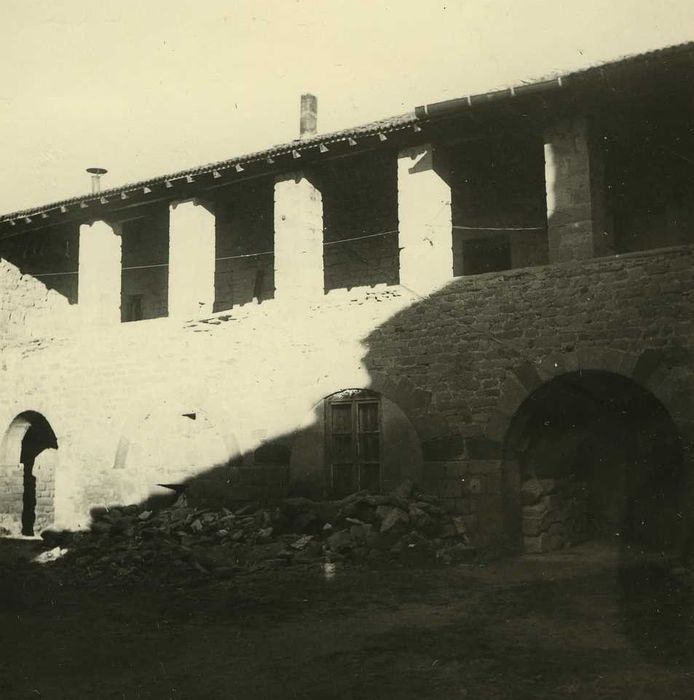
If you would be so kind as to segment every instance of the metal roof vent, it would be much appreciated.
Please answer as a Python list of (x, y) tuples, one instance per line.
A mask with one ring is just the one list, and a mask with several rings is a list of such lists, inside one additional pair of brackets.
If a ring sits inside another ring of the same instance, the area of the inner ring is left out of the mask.
[(106, 169), (97, 167), (90, 167), (85, 170), (91, 175), (91, 190), (93, 195), (101, 193), (101, 185), (100, 180), (102, 175), (106, 174), (108, 172)]

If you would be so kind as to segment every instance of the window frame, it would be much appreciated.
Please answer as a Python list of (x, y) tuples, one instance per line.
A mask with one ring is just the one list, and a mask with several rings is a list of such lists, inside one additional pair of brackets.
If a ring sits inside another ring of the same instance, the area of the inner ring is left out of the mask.
[[(352, 389), (341, 392), (325, 399), (324, 403), (325, 441), (325, 453), (326, 475), (329, 492), (341, 496), (367, 488), (372, 491), (381, 492), (383, 484), (382, 454), (383, 450), (382, 409), (381, 397), (373, 391)], [(350, 461), (336, 462), (334, 458), (334, 435), (350, 435)], [(334, 406), (350, 406), (350, 431), (335, 431), (333, 427), (333, 410)], [(351, 481), (354, 487), (346, 493), (337, 493), (335, 474), (335, 467), (342, 467), (351, 465)], [(365, 405), (376, 406), (376, 430), (361, 430), (361, 415), (359, 407)], [(364, 449), (360, 438), (365, 435), (378, 435), (377, 450), (378, 459), (364, 459)], [(378, 474), (376, 486), (368, 485), (370, 481), (366, 476), (366, 467), (376, 466)]]

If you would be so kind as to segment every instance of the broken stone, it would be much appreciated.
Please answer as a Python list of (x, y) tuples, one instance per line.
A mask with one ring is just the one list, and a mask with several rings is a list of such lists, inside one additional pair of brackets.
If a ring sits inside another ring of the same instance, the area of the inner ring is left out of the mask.
[(415, 485), (413, 481), (409, 479), (407, 479), (400, 483), (393, 493), (400, 498), (405, 499), (409, 499), (412, 495), (415, 488)]
[(404, 531), (407, 527), (409, 523), (409, 517), (407, 513), (398, 507), (391, 507), (383, 506), (380, 508), (389, 508), (382, 520), (380, 531), (384, 533), (391, 531), (400, 532)]
[(257, 534), (257, 542), (261, 543), (265, 543), (270, 541), (272, 536), (272, 530), (273, 532), (272, 526), (260, 529)]
[(339, 530), (330, 535), (327, 539), (326, 542), (330, 549), (337, 552), (346, 550), (351, 548), (355, 545), (348, 530)]
[(313, 537), (310, 535), (303, 535), (289, 545), (294, 549), (297, 550), (302, 550), (312, 541)]

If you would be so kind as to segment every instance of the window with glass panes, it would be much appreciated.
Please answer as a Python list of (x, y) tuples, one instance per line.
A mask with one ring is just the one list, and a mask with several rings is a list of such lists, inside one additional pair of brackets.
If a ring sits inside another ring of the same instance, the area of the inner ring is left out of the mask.
[(381, 409), (378, 395), (364, 390), (349, 390), (331, 397), (326, 403), (327, 446), (329, 469), (329, 476), (333, 493), (339, 497), (362, 489), (380, 491), (381, 481), (380, 454), (381, 450), (380, 439)]

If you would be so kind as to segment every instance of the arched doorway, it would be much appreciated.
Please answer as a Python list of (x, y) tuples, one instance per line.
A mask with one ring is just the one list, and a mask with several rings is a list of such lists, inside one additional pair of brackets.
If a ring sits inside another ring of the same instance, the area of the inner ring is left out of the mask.
[(684, 457), (678, 431), (666, 409), (655, 397), (632, 380), (618, 374), (602, 371), (580, 371), (561, 375), (547, 382), (526, 398), (513, 417), (505, 440), (505, 452), (507, 527), (511, 536), (529, 552), (551, 551), (591, 539), (614, 538), (621, 542), (659, 550), (672, 550), (680, 546), (683, 526), (681, 502), (684, 491)]
[(0, 452), (2, 456), (2, 473), (6, 498), (3, 519), (11, 524), (11, 530), (18, 530), (24, 535), (30, 536), (52, 524), (55, 513), (55, 472), (57, 439), (47, 419), (40, 413), (33, 411), (26, 411), (15, 417), (5, 434)]
[(293, 440), (290, 465), (292, 491), (301, 495), (341, 497), (361, 489), (367, 489), (373, 492), (393, 490), (405, 478), (416, 480), (421, 478), (422, 456), (420, 440), (410, 420), (397, 404), (379, 392), (362, 388), (347, 388), (327, 396), (316, 405)]

